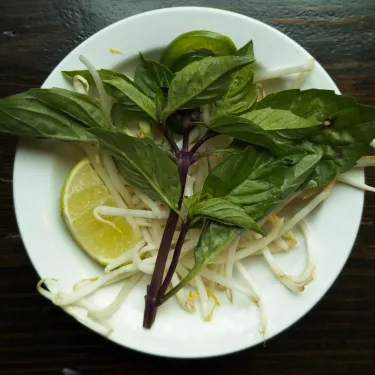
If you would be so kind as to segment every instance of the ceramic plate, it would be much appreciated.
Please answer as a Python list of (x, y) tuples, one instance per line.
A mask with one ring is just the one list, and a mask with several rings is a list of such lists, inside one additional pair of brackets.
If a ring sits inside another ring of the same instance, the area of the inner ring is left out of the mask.
[[(257, 62), (265, 69), (272, 69), (305, 63), (311, 56), (300, 46), (282, 33), (259, 21), (231, 12), (205, 8), (172, 8), (145, 13), (122, 20), (98, 32), (76, 48), (58, 65), (42, 86), (70, 88), (60, 71), (84, 68), (77, 57), (83, 53), (96, 67), (119, 70), (132, 74), (139, 51), (149, 57), (158, 56), (163, 48), (179, 34), (192, 30), (203, 29), (215, 31), (230, 36), (239, 47), (250, 39), (254, 41)], [(23, 241), (34, 266), (41, 277), (60, 278), (62, 286), (70, 286), (79, 279), (103, 273), (102, 268), (89, 259), (79, 248), (65, 230), (59, 214), (59, 196), (62, 185), (70, 169), (81, 156), (75, 146), (52, 142), (22, 142), (17, 151), (14, 174), (14, 194), (16, 213)], [(174, 300), (160, 307), (155, 325), (151, 330), (143, 330), (142, 325), (145, 289), (149, 279), (145, 279), (132, 292), (121, 308), (110, 320), (114, 330), (109, 339), (123, 346), (155, 355), (191, 358), (215, 356), (233, 352), (253, 346), (263, 341), (257, 308), (246, 299), (236, 295), (232, 305), (223, 296), (211, 322), (204, 322), (198, 312), (192, 315), (182, 310)], [(332, 284), (344, 265), (350, 253), (359, 226), (363, 203), (363, 192), (346, 186), (337, 185), (329, 199), (308, 218), (314, 244), (314, 258), (317, 265), (316, 279), (306, 288), (305, 292), (297, 295), (290, 292), (274, 277), (261, 258), (246, 264), (259, 286), (268, 316), (268, 328), (266, 339), (274, 336), (293, 324), (315, 305)], [(299, 247), (290, 253), (277, 256), (287, 273), (296, 273), (303, 269), (305, 260), (303, 239)], [(332, 80), (317, 62), (313, 71), (303, 87), (339, 90)], [(111, 302), (120, 287), (115, 285), (96, 293), (94, 302), (102, 307)], [(279, 89), (287, 88), (288, 79), (276, 82)], [(123, 51), (122, 55), (109, 52), (110, 47)], [(363, 180), (363, 171), (356, 171), (357, 177)]]

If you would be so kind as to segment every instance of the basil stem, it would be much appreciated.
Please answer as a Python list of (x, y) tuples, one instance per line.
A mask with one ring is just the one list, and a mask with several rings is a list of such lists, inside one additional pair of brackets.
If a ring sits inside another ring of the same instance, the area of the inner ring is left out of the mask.
[(160, 285), (162, 282), (164, 271), (167, 260), (169, 249), (171, 245), (174, 233), (177, 225), (179, 215), (173, 210), (171, 210), (168, 218), (161, 242), (156, 261), (154, 270), (151, 281), (147, 288), (147, 294), (145, 297), (145, 305), (143, 325), (144, 328), (151, 328), (156, 316), (157, 308), (157, 297)]
[[(145, 306), (143, 326), (145, 328), (151, 328), (152, 325), (155, 319), (158, 305), (158, 297), (167, 260), (169, 251), (177, 224), (179, 216), (175, 211), (171, 210), (166, 225), (161, 242), (156, 261), (154, 270), (151, 281), (147, 289), (147, 294), (145, 297)], [(161, 132), (169, 142), (175, 155), (179, 172), (181, 187), (180, 196), (178, 204), (178, 210), (181, 209), (184, 193), (188, 170), (190, 163), (190, 155), (188, 150), (189, 138), (189, 133), (191, 129), (191, 125), (190, 121), (184, 121), (183, 147), (181, 151), (178, 148), (171, 133), (164, 124), (160, 123), (159, 128)], [(175, 260), (176, 266), (179, 258), (179, 253), (175, 248), (174, 258), (178, 258)], [(170, 277), (173, 277), (174, 269)], [(167, 275), (169, 279), (169, 271)]]
[(190, 227), (190, 221), (187, 221), (182, 224), (180, 234), (178, 238), (172, 259), (169, 269), (157, 295), (158, 303), (160, 306), (160, 299), (163, 298), (171, 281), (177, 266), (181, 252), (184, 241)]
[[(171, 264), (163, 281), (163, 276), (174, 233), (175, 232), (179, 217), (176, 211), (171, 210), (166, 225), (159, 249), (151, 281), (147, 289), (147, 293), (145, 297), (145, 306), (143, 328), (151, 328), (154, 322), (156, 315), (158, 306), (165, 293), (170, 283), (177, 266), (183, 244), (190, 225), (189, 219), (182, 223), (179, 237), (174, 252)], [(168, 141), (174, 154), (179, 173), (181, 190), (177, 208), (180, 212), (183, 200), (187, 176), (189, 168), (193, 163), (195, 153), (203, 143), (215, 136), (215, 132), (209, 131), (200, 139), (190, 151), (188, 150), (190, 132), (193, 126), (193, 114), (194, 110), (185, 113), (182, 120), (183, 130), (183, 145), (181, 150), (179, 150), (174, 139), (172, 134), (164, 123), (159, 123), (159, 130)]]

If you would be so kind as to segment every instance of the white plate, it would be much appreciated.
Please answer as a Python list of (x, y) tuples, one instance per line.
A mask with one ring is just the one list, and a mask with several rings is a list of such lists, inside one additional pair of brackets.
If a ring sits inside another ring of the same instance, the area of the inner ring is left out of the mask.
[[(256, 59), (266, 68), (271, 69), (304, 63), (310, 56), (302, 47), (280, 32), (256, 20), (230, 12), (205, 8), (173, 8), (144, 13), (118, 22), (102, 30), (81, 44), (60, 63), (47, 79), (42, 87), (69, 87), (60, 74), (60, 70), (83, 69), (77, 57), (83, 53), (97, 68), (124, 69), (131, 73), (139, 51), (149, 54), (157, 53), (179, 34), (192, 30), (201, 29), (213, 30), (230, 36), (239, 47), (250, 39), (254, 40)], [(24, 243), (35, 268), (41, 277), (53, 277), (61, 280), (63, 286), (70, 286), (78, 279), (92, 276), (102, 272), (102, 268), (95, 264), (82, 252), (66, 232), (59, 215), (59, 198), (60, 190), (69, 170), (79, 157), (73, 146), (51, 142), (22, 142), (17, 152), (14, 173), (14, 195), (17, 218)], [(199, 313), (191, 315), (182, 310), (175, 302), (171, 301), (159, 309), (156, 322), (152, 330), (143, 330), (142, 325), (146, 279), (132, 293), (119, 312), (112, 317), (111, 322), (115, 329), (109, 339), (130, 348), (156, 355), (191, 358), (221, 355), (250, 347), (263, 341), (259, 329), (259, 318), (257, 308), (246, 300), (238, 296), (232, 306), (222, 297), (222, 304), (215, 312), (212, 322), (203, 322)], [(330, 197), (308, 220), (315, 235), (317, 272), (315, 281), (308, 286), (303, 294), (296, 295), (291, 293), (277, 281), (260, 258), (248, 265), (260, 287), (268, 315), (268, 327), (267, 338), (274, 336), (298, 320), (317, 303), (337, 277), (349, 255), (359, 226), (363, 203), (363, 192), (345, 186), (337, 186)], [(317, 63), (305, 86), (338, 90), (335, 84), (321, 66)], [(304, 251), (300, 248), (282, 257), (282, 263), (288, 272), (297, 272), (304, 267)], [(118, 288), (114, 286), (99, 292), (94, 301), (103, 307), (113, 299)], [(125, 53), (121, 55), (108, 52), (110, 47), (121, 49)], [(358, 179), (363, 178), (363, 171), (357, 171)]]

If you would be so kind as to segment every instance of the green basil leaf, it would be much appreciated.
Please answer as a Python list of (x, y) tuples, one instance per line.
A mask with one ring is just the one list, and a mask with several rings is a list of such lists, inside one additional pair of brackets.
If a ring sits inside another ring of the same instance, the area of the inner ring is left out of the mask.
[(307, 137), (318, 129), (321, 123), (314, 120), (305, 119), (297, 116), (289, 111), (283, 110), (276, 110), (268, 108), (266, 109), (250, 111), (244, 114), (239, 117), (237, 116), (226, 115), (214, 117), (206, 126), (212, 130), (224, 134), (230, 135), (238, 140), (243, 141), (270, 149), (274, 154), (286, 154), (295, 152), (294, 146), (299, 143), (294, 140), (299, 140)]
[[(35, 90), (33, 95), (29, 92), (9, 97), (4, 99), (0, 99), (0, 132), (8, 133), (23, 137), (36, 138), (46, 138), (67, 141), (96, 142), (96, 138), (86, 131), (85, 123), (77, 120), (65, 112), (49, 106), (43, 103), (35, 98)], [(47, 89), (37, 89), (40, 91), (49, 92)]]
[(227, 114), (231, 114), (238, 115), (247, 111), (251, 109), (256, 102), (257, 98), (257, 92), (256, 85), (251, 83), (253, 78), (253, 74), (249, 73), (248, 75), (244, 72), (243, 72), (235, 78), (234, 78), (229, 86), (228, 91), (223, 95), (223, 99), (219, 101), (215, 107), (214, 116)]
[(113, 128), (111, 119), (107, 112), (104, 110), (103, 106), (94, 99), (86, 95), (59, 88), (53, 88), (51, 89), (32, 89), (28, 92), (41, 102), (62, 112), (80, 122), (88, 127)]
[(235, 226), (229, 226), (212, 221), (207, 221), (204, 226), (198, 243), (194, 251), (195, 263), (194, 267), (190, 271), (188, 275), (175, 287), (167, 293), (161, 300), (163, 302), (174, 295), (200, 272), (202, 268), (211, 262), (217, 255), (228, 247), (233, 240), (243, 232), (243, 229)]
[(203, 105), (213, 103), (218, 100), (227, 92), (230, 82), (230, 74), (226, 73), (214, 82), (202, 92), (193, 99), (186, 104), (185, 104), (183, 108), (194, 108), (199, 107)]
[(336, 94), (334, 91), (328, 90), (314, 89), (304, 90), (295, 89), (291, 90), (287, 90), (268, 95), (256, 104), (256, 109), (263, 109), (267, 108), (287, 110), (300, 117), (317, 121), (321, 123), (333, 116), (337, 116), (342, 111), (346, 111), (350, 108), (354, 108), (358, 105), (355, 99)]
[(170, 85), (175, 75), (167, 68), (161, 64), (155, 61), (149, 61), (144, 58), (142, 54), (140, 54), (140, 61), (137, 66), (134, 78), (135, 83), (137, 83), (149, 97), (154, 99), (158, 95), (164, 95), (161, 91), (161, 87), (169, 88)]
[(214, 197), (224, 197), (236, 204), (244, 208), (245, 211), (255, 219), (261, 217), (264, 213), (282, 193), (282, 188), (287, 168), (283, 159), (276, 160), (268, 154), (250, 146), (243, 151), (230, 156), (221, 163), (207, 176), (201, 193)]
[[(315, 153), (307, 154), (299, 154), (293, 155), (296, 159), (292, 161), (285, 174), (283, 184), (281, 187), (281, 199), (287, 198), (289, 195), (298, 190), (304, 190), (304, 184), (311, 179), (322, 160), (323, 154), (319, 149)], [(319, 186), (324, 184), (326, 183), (319, 183)]]
[(159, 119), (162, 118), (162, 113), (164, 109), (166, 104), (167, 98), (162, 91), (161, 91), (157, 93), (154, 101), (156, 106), (157, 115)]
[[(221, 57), (209, 57), (199, 61), (197, 61), (187, 66), (179, 72), (177, 73), (170, 86), (168, 96), (168, 103), (166, 108), (163, 112), (163, 120), (164, 120), (177, 110), (187, 105), (206, 90), (224, 75), (233, 70), (250, 64), (253, 60), (246, 57), (225, 56)], [(212, 95), (217, 95), (215, 90), (212, 90)]]
[(237, 51), (234, 55), (237, 56), (243, 56), (248, 57), (254, 61), (255, 61), (254, 48), (253, 41), (251, 40), (247, 43)]
[(200, 269), (204, 266), (209, 263), (223, 250), (239, 235), (243, 232), (243, 228), (232, 227), (219, 223), (208, 221), (205, 225), (203, 229), (198, 243), (196, 247), (194, 252), (195, 260), (195, 264), (194, 268), (199, 267)]
[(199, 203), (202, 199), (202, 198), (206, 198), (208, 197), (206, 193), (204, 196), (201, 192), (199, 192), (187, 197), (189, 196), (184, 196), (183, 203), (183, 205), (187, 212), (190, 213)]
[(126, 105), (129, 99), (151, 117), (154, 121), (158, 120), (156, 106), (154, 102), (139, 90), (132, 81), (128, 78), (124, 76), (124, 79), (104, 80), (103, 83), (105, 88), (108, 93), (119, 103)]
[[(75, 76), (78, 75), (82, 76), (82, 77), (88, 81), (89, 85), (95, 86), (95, 83), (90, 72), (87, 70), (75, 70), (71, 71), (62, 71), (62, 75), (71, 82)], [(99, 69), (101, 70), (97, 70), (97, 71), (99, 75), (102, 80), (112, 80), (117, 78), (122, 79), (127, 78), (125, 75), (119, 72), (114, 71), (106, 69)]]
[(337, 175), (351, 169), (359, 158), (370, 151), (369, 143), (375, 138), (375, 108), (359, 104), (355, 99), (336, 94), (332, 91), (313, 89), (304, 91), (298, 90), (289, 90), (267, 96), (257, 104), (257, 108), (268, 108), (288, 110), (294, 114), (309, 120), (319, 121), (326, 126), (320, 126), (311, 134), (305, 137), (305, 141), (298, 146), (302, 151), (323, 155), (309, 181), (304, 184), (302, 188), (319, 186), (328, 183)]
[[(255, 124), (249, 120), (236, 117), (224, 116), (213, 119), (207, 126), (211, 129), (221, 133), (230, 135), (240, 140), (260, 146), (264, 147), (271, 150), (271, 154), (280, 156), (298, 154), (311, 154), (313, 159), (318, 158), (319, 162), (315, 167), (315, 173), (311, 175), (311, 180), (303, 184), (303, 188), (319, 186), (328, 183), (336, 176), (355, 166), (356, 161), (370, 150), (369, 143), (375, 136), (375, 113), (369, 113), (367, 119), (367, 129), (363, 132), (359, 131), (364, 127), (358, 127), (342, 128), (336, 129), (335, 126), (325, 129), (321, 126), (315, 126), (297, 129), (277, 130), (265, 130)], [(369, 106), (369, 112), (373, 111)]]
[(233, 140), (227, 148), (223, 150), (227, 150), (227, 153), (231, 154), (240, 152), (247, 148), (249, 145), (249, 143), (235, 139), (233, 139)]
[[(264, 170), (268, 171), (269, 166), (271, 166), (275, 159), (266, 153), (261, 151), (254, 147), (248, 146), (246, 149), (236, 154), (230, 156), (217, 166), (207, 177), (202, 190), (202, 194), (206, 194), (213, 197), (225, 197), (231, 194), (232, 191), (245, 182), (253, 175), (257, 179), (260, 177), (264, 177)], [(271, 179), (270, 182), (273, 187), (273, 185), (280, 186), (280, 179), (276, 176), (270, 175)]]
[(145, 113), (141, 112), (134, 111), (128, 110), (126, 106), (118, 103), (114, 103), (111, 110), (111, 117), (114, 127), (119, 130), (123, 130), (127, 131), (127, 129), (139, 131), (139, 125), (141, 121), (146, 121), (149, 119)]
[(322, 123), (318, 121), (304, 118), (295, 115), (291, 112), (287, 110), (283, 110), (267, 108), (260, 110), (255, 110), (242, 114), (241, 117), (245, 118), (268, 132), (270, 136), (275, 137), (275, 136), (289, 140), (294, 144), (298, 144), (298, 140), (306, 139), (311, 134), (315, 132), (321, 128)]
[[(352, 168), (356, 165), (356, 161), (371, 151), (371, 147), (366, 144), (353, 139), (353, 143), (344, 145), (336, 144), (338, 145), (324, 144), (325, 143), (316, 144), (306, 141), (301, 144), (300, 149), (311, 153), (312, 154), (321, 154), (322, 156), (320, 161), (315, 167), (314, 171), (306, 182), (302, 186), (300, 190), (311, 188), (327, 184), (331, 181), (338, 175)], [(333, 136), (334, 141), (339, 141), (341, 133), (337, 139), (337, 135), (327, 134), (331, 132), (323, 135), (328, 137)]]
[(272, 94), (257, 103), (257, 108), (267, 108), (287, 110), (302, 118), (315, 121), (325, 125), (318, 128), (319, 132), (314, 133), (311, 139), (312, 143), (318, 143), (347, 145), (356, 141), (368, 144), (374, 139), (375, 117), (375, 108), (371, 106), (362, 105), (352, 98), (339, 95), (332, 91), (326, 90), (311, 89), (303, 91), (299, 90), (287, 90), (276, 94)]
[(303, 183), (311, 176), (322, 157), (322, 153), (306, 154), (302, 153), (283, 157), (276, 159), (268, 153), (262, 151), (254, 147), (248, 147), (243, 151), (230, 156), (216, 167), (207, 177), (202, 190), (202, 194), (215, 197), (223, 197), (240, 206), (245, 210), (247, 214), (256, 219), (264, 215), (276, 202), (284, 199), (300, 188)]
[(216, 116), (208, 123), (204, 125), (213, 131), (231, 136), (238, 140), (267, 148), (278, 154), (282, 154), (290, 151), (294, 145), (293, 141), (280, 135), (276, 132), (267, 131), (253, 122), (243, 117), (228, 115)]
[(120, 172), (128, 183), (141, 190), (153, 199), (164, 201), (171, 209), (176, 209), (180, 194), (181, 189), (179, 175), (177, 167), (172, 161), (164, 150), (157, 146), (155, 142), (148, 138), (135, 138), (119, 132), (113, 132), (101, 129), (91, 129), (90, 132), (95, 135), (103, 146), (115, 159)]
[[(232, 73), (230, 84), (226, 92), (218, 102), (214, 104), (214, 115), (233, 114), (240, 114), (247, 111), (256, 103), (257, 97), (257, 93), (256, 86), (253, 82), (254, 76), (253, 67), (253, 63), (252, 63)], [(251, 41), (236, 52), (235, 55), (248, 57), (254, 60), (253, 42)]]
[(189, 208), (189, 216), (193, 218), (205, 218), (228, 225), (232, 225), (251, 230), (261, 234), (263, 233), (256, 222), (249, 216), (243, 208), (227, 199), (223, 198), (209, 198), (200, 201)]
[[(79, 75), (86, 79), (90, 85), (95, 85), (94, 81), (89, 71), (87, 70), (74, 70), (70, 71), (63, 71), (61, 72), (64, 78), (65, 78), (70, 81), (73, 81), (73, 78), (78, 75)], [(100, 72), (99, 70), (98, 73)]]
[[(97, 71), (102, 81), (106, 80), (111, 81), (125, 82), (129, 85), (134, 87), (133, 92), (137, 92), (139, 91), (146, 96), (142, 89), (133, 81), (125, 75), (121, 73), (105, 69), (102, 69)], [(132, 98), (122, 94), (120, 94), (120, 100), (117, 100), (127, 109), (131, 111), (144, 112), (148, 113), (135, 101)], [(73, 71), (63, 71), (62, 73), (64, 77), (72, 81), (75, 75), (80, 75), (84, 78), (89, 82), (90, 86), (95, 86), (95, 82), (92, 78), (91, 73), (87, 70), (77, 70)], [(106, 90), (109, 95), (113, 95), (113, 88), (104, 86)]]
[(302, 118), (287, 110), (283, 110), (267, 108), (266, 109), (254, 110), (240, 116), (245, 118), (265, 130), (270, 131), (284, 131), (289, 130), (289, 132), (282, 133), (282, 136), (295, 139), (303, 138), (307, 132), (299, 133), (295, 131), (307, 128), (314, 128), (309, 131), (315, 131), (318, 126), (322, 124), (320, 121)]
[(198, 50), (197, 50), (187, 53), (175, 61), (171, 67), (171, 71), (175, 73), (181, 70), (188, 65), (196, 61), (198, 61), (208, 57), (213, 57), (218, 56), (212, 51), (208, 49), (203, 48)]

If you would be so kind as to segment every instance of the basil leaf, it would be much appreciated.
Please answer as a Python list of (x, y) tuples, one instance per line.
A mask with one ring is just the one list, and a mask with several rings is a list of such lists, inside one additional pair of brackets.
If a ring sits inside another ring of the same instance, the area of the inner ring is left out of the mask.
[(254, 61), (255, 61), (254, 48), (253, 41), (251, 40), (247, 43), (237, 51), (234, 55), (237, 56), (244, 56), (248, 57)]
[(267, 108), (260, 110), (254, 110), (241, 115), (241, 117), (245, 118), (263, 129), (268, 131), (269, 135), (274, 136), (276, 135), (282, 138), (291, 140), (293, 144), (297, 144), (296, 140), (306, 139), (311, 134), (318, 130), (321, 122), (315, 120), (307, 119), (295, 115), (291, 112), (287, 110), (282, 110)]
[(135, 73), (134, 80), (139, 86), (149, 97), (154, 99), (158, 95), (163, 95), (161, 87), (169, 88), (170, 84), (174, 78), (174, 74), (167, 68), (161, 64), (157, 62), (153, 61), (149, 61), (144, 58), (142, 54), (140, 54), (140, 61), (136, 69)]
[(161, 303), (173, 296), (199, 273), (201, 269), (211, 262), (218, 254), (228, 247), (233, 240), (242, 233), (243, 229), (235, 226), (229, 226), (219, 223), (211, 221), (207, 221), (204, 226), (197, 245), (194, 251), (195, 264), (186, 277), (175, 287), (166, 294), (161, 300)]
[(113, 132), (101, 129), (91, 129), (90, 132), (96, 136), (105, 149), (107, 149), (114, 157), (119, 170), (127, 182), (146, 193), (150, 198), (163, 201), (172, 209), (176, 209), (180, 194), (181, 189), (179, 175), (177, 167), (168, 156), (167, 153), (157, 146), (155, 142), (148, 138), (135, 138), (119, 132)]
[(311, 176), (322, 157), (322, 153), (312, 154), (296, 154), (276, 159), (267, 153), (260, 150), (254, 147), (248, 147), (243, 151), (230, 156), (216, 167), (207, 177), (202, 190), (202, 194), (206, 194), (214, 197), (224, 197), (234, 203), (242, 207), (248, 215), (255, 219), (262, 216), (279, 201), (284, 199), (297, 190), (300, 189), (302, 184)]
[[(289, 195), (298, 190), (304, 190), (304, 186), (309, 179), (313, 176), (322, 160), (323, 154), (319, 149), (315, 153), (300, 155), (293, 155), (296, 159), (291, 164), (288, 168), (284, 176), (284, 180), (281, 189), (281, 199), (287, 198)], [(320, 186), (326, 183), (319, 183)]]
[[(253, 63), (252, 63), (232, 73), (231, 77), (231, 81), (227, 91), (223, 96), (221, 100), (214, 104), (214, 115), (233, 114), (239, 114), (247, 111), (256, 103), (257, 97), (257, 93), (256, 86), (253, 82), (254, 76), (253, 67)], [(251, 41), (235, 53), (235, 55), (248, 57), (254, 60), (253, 42)]]
[(235, 139), (233, 139), (233, 140), (228, 147), (223, 150), (227, 150), (227, 153), (237, 153), (242, 151), (248, 147), (250, 145), (246, 142)]
[[(237, 68), (250, 64), (253, 60), (246, 57), (224, 56), (222, 57), (209, 57), (199, 61), (197, 61), (187, 66), (179, 72), (176, 75), (171, 84), (169, 89), (167, 106), (162, 115), (163, 121), (174, 112), (178, 109), (183, 107), (188, 104), (199, 95), (203, 93), (221, 77), (227, 73)], [(213, 89), (210, 95), (217, 95), (216, 90)]]
[[(265, 130), (270, 131), (277, 131), (290, 130), (292, 131), (282, 133), (285, 137), (301, 139), (305, 136), (307, 132), (299, 133), (296, 130), (316, 127), (322, 124), (320, 121), (302, 118), (287, 110), (265, 108), (267, 109), (254, 110), (244, 114), (241, 117), (245, 118)], [(316, 128), (311, 130), (316, 130)]]
[(198, 243), (196, 247), (194, 252), (195, 260), (195, 264), (194, 269), (201, 268), (212, 261), (215, 257), (217, 255), (228, 246), (234, 239), (236, 237), (242, 233), (243, 229), (236, 227), (229, 227), (229, 226), (211, 221), (208, 221), (205, 225), (203, 229)]
[(203, 218), (210, 219), (214, 221), (229, 225), (234, 225), (245, 229), (249, 229), (261, 234), (263, 233), (255, 221), (247, 214), (243, 208), (227, 199), (221, 198), (209, 198), (198, 202), (195, 204), (189, 207), (189, 216), (196, 219)]
[[(305, 183), (304, 187), (315, 187), (328, 183), (336, 176), (355, 166), (356, 161), (362, 156), (369, 152), (370, 148), (368, 145), (375, 136), (375, 123), (371, 118), (375, 119), (375, 115), (369, 114), (367, 124), (367, 131), (361, 132), (362, 127), (341, 128), (337, 129), (335, 127), (324, 129), (320, 126), (314, 126), (305, 128), (281, 130), (274, 131), (270, 130), (265, 130), (244, 118), (225, 116), (213, 119), (207, 126), (211, 129), (220, 133), (231, 135), (237, 139), (260, 146), (270, 149), (272, 154), (277, 156), (311, 153), (313, 158), (317, 158), (321, 161), (316, 166), (316, 171), (311, 177), (311, 181)], [(307, 137), (307, 141), (302, 139)]]
[[(67, 141), (96, 142), (96, 138), (86, 131), (85, 124), (77, 120), (64, 112), (46, 105), (35, 98), (29, 91), (25, 93), (13, 96), (0, 100), (0, 132), (10, 133), (19, 136), (33, 138), (46, 138)], [(38, 90), (48, 92), (50, 90), (43, 89)]]
[(325, 125), (316, 129), (320, 132), (316, 132), (311, 138), (312, 143), (321, 143), (333, 145), (346, 145), (351, 144), (356, 141), (363, 143), (368, 144), (374, 139), (375, 131), (375, 108), (373, 107), (359, 104), (355, 99), (335, 94), (333, 91), (325, 90), (312, 89), (303, 91), (299, 90), (289, 90), (274, 94), (268, 96), (257, 104), (257, 108), (269, 108), (287, 110), (302, 118), (319, 122)]
[[(78, 75), (82, 76), (82, 77), (88, 81), (89, 85), (91, 85), (95, 86), (95, 83), (90, 72), (87, 70), (74, 70), (72, 71), (62, 71), (62, 75), (67, 79), (71, 81), (72, 81), (75, 76)], [(114, 71), (106, 69), (99, 69), (101, 70), (97, 70), (97, 71), (99, 75), (102, 80), (112, 80), (117, 78), (122, 79), (127, 78), (125, 75), (119, 72)]]
[[(86, 79), (88, 81), (89, 85), (95, 85), (95, 83), (89, 71), (87, 70), (73, 70), (71, 71), (63, 71), (61, 72), (64, 78), (68, 79), (69, 81), (73, 81), (73, 78), (77, 75), (79, 75)], [(99, 76), (100, 74), (100, 70), (98, 70)]]
[(370, 151), (369, 143), (375, 138), (375, 108), (358, 104), (355, 99), (336, 94), (332, 91), (314, 89), (305, 91), (297, 90), (289, 90), (268, 96), (257, 104), (257, 108), (273, 108), (287, 110), (303, 118), (319, 121), (326, 126), (320, 126), (298, 146), (302, 151), (316, 154), (321, 153), (322, 157), (310, 179), (304, 184), (303, 188), (317, 186), (328, 183), (337, 175), (351, 169), (359, 158)]
[[(352, 168), (356, 165), (356, 161), (361, 157), (367, 154), (371, 151), (371, 147), (365, 143), (359, 142), (354, 138), (352, 144), (340, 145), (322, 144), (316, 144), (306, 141), (300, 146), (301, 150), (305, 150), (313, 154), (318, 154), (319, 152), (322, 156), (320, 161), (309, 178), (303, 185), (300, 190), (311, 188), (327, 184), (331, 181), (338, 175)], [(330, 134), (319, 134), (325, 137), (332, 138), (336, 143), (341, 138), (342, 134)], [(316, 139), (318, 135), (313, 137)]]
[[(145, 96), (145, 94), (139, 86), (129, 78), (125, 75), (121, 73), (105, 69), (102, 69), (97, 71), (102, 81), (116, 81), (120, 84), (121, 82), (125, 82), (129, 85), (134, 87), (134, 89), (130, 90), (134, 93), (140, 92)], [(130, 97), (122, 94), (118, 94), (120, 98), (118, 98), (122, 105), (131, 111), (144, 112), (148, 113), (137, 102)], [(73, 71), (63, 71), (62, 73), (64, 77), (72, 81), (75, 75), (80, 75), (84, 78), (89, 82), (90, 86), (95, 86), (95, 82), (92, 78), (91, 73), (87, 70), (77, 70)], [(111, 86), (107, 87), (105, 84), (104, 86), (108, 94), (112, 96), (114, 90)]]
[(117, 102), (126, 105), (129, 99), (151, 117), (153, 120), (157, 121), (157, 113), (156, 106), (153, 101), (140, 91), (130, 79), (124, 76), (123, 79), (108, 80), (104, 80), (103, 83), (106, 90)]
[(276, 132), (270, 132), (257, 125), (253, 122), (243, 117), (228, 115), (214, 117), (209, 123), (203, 125), (214, 131), (231, 136), (238, 140), (264, 147), (272, 150), (277, 154), (281, 154), (291, 150), (293, 146), (294, 142), (287, 138), (283, 137)]
[(181, 70), (188, 65), (196, 61), (201, 60), (208, 57), (212, 57), (219, 56), (212, 51), (208, 49), (203, 48), (201, 49), (190, 52), (187, 53), (175, 61), (171, 67), (171, 71), (175, 73)]
[(230, 82), (230, 76), (228, 72), (214, 82), (201, 93), (199, 94), (193, 99), (186, 104), (185, 104), (183, 108), (194, 108), (199, 107), (205, 104), (209, 104), (214, 102), (218, 100), (227, 92)]
[[(206, 194), (213, 197), (223, 197), (227, 196), (236, 188), (245, 182), (254, 173), (255, 178), (264, 175), (263, 170), (271, 165), (275, 159), (271, 156), (265, 153), (260, 151), (254, 147), (248, 146), (246, 149), (236, 154), (230, 156), (222, 162), (207, 176), (202, 189), (202, 194)], [(275, 182), (271, 185), (280, 185), (279, 183), (280, 179), (276, 177)]]
[(113, 128), (111, 119), (100, 103), (87, 95), (77, 93), (67, 90), (59, 88), (54, 88), (50, 89), (32, 89), (28, 92), (41, 102), (62, 112), (80, 122), (88, 127)]
[(291, 90), (287, 90), (268, 95), (256, 104), (256, 109), (270, 108), (275, 109), (288, 110), (297, 116), (321, 122), (322, 123), (333, 116), (337, 116), (342, 111), (346, 112), (350, 108), (354, 108), (358, 106), (356, 100), (352, 98), (338, 95), (333, 91), (329, 90), (314, 89), (304, 90), (295, 89)]
[(111, 110), (111, 118), (114, 125), (116, 129), (121, 130), (131, 129), (136, 129), (136, 131), (139, 131), (139, 125), (140, 121), (147, 121), (148, 118), (146, 114), (142, 112), (132, 111), (127, 109), (127, 107), (122, 105), (118, 103), (114, 103)]
[(294, 146), (298, 143), (294, 140), (302, 139), (316, 131), (321, 123), (317, 121), (301, 118), (286, 110), (276, 110), (268, 108), (266, 109), (251, 111), (244, 114), (239, 117), (237, 116), (226, 115), (214, 117), (206, 126), (212, 130), (220, 133), (229, 135), (239, 140), (267, 148), (277, 154), (293, 153), (295, 151)]
[(276, 160), (268, 154), (250, 146), (243, 151), (230, 156), (221, 163), (207, 176), (201, 193), (216, 197), (224, 197), (236, 204), (244, 208), (245, 211), (255, 219), (262, 216), (264, 213), (282, 193), (282, 188), (287, 168), (283, 159)]

